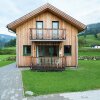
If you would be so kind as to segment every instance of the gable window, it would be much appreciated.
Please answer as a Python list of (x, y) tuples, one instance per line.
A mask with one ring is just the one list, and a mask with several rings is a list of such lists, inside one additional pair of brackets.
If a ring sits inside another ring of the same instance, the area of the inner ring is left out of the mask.
[(53, 33), (53, 37), (55, 40), (58, 36), (59, 30), (58, 32), (59, 26), (59, 21), (52, 21), (52, 25)]
[(31, 46), (29, 45), (23, 45), (23, 55), (26, 56), (31, 56)]
[(67, 55), (71, 55), (71, 45), (64, 45), (64, 55), (66, 56)]
[(52, 21), (52, 28), (55, 29), (59, 29), (59, 21)]

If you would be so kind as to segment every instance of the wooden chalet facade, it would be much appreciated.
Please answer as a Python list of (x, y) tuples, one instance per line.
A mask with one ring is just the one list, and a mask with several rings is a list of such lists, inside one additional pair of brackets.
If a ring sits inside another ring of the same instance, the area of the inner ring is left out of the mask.
[(50, 4), (49, 5), (48, 3), (44, 5), (31, 12), (9, 24), (7, 26), (8, 29), (16, 33), (17, 38), (16, 39), (16, 62), (18, 67), (26, 67), (32, 65), (34, 66), (34, 70), (35, 69), (42, 67), (47, 68), (45, 67), (59, 68), (63, 68), (67, 66), (75, 67), (78, 66), (78, 41), (77, 34), (85, 29), (86, 27), (85, 25), (75, 19), (63, 12), (58, 9)]

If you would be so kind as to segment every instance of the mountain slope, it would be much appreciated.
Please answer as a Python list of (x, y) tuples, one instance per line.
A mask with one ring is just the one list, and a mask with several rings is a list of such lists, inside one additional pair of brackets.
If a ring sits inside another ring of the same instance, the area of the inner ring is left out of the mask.
[(12, 39), (17, 38), (14, 36), (7, 35), (3, 34), (0, 34), (0, 41), (4, 41), (7, 42)]
[(98, 35), (96, 34), (100, 33), (100, 23), (94, 23), (96, 24), (91, 24), (87, 25), (87, 29), (86, 29), (82, 32), (78, 34), (80, 35)]
[(12, 39), (15, 39), (17, 37), (8, 35), (2, 34), (0, 34), (0, 47), (3, 47), (5, 44), (6, 43)]

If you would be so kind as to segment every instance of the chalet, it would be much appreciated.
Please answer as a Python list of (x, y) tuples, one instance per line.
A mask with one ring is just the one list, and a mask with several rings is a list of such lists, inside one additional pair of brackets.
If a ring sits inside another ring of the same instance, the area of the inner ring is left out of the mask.
[(78, 39), (77, 34), (85, 29), (86, 27), (85, 25), (73, 18), (62, 11), (58, 9), (52, 5), (47, 3), (47, 4), (44, 5), (36, 9), (29, 13), (14, 21), (7, 25), (7, 28), (11, 31), (15, 32), (16, 34), (16, 62), (18, 67), (27, 67), (32, 66), (33, 69), (49, 69), (51, 68), (52, 70), (59, 69), (65, 69), (65, 67), (74, 67), (78, 66)]

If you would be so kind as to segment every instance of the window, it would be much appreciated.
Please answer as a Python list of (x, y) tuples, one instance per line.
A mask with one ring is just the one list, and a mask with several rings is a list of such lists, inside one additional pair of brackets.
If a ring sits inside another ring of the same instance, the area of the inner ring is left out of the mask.
[(64, 55), (71, 55), (71, 45), (65, 45), (64, 48)]
[(52, 28), (55, 29), (59, 29), (59, 21), (52, 21)]
[(53, 33), (53, 38), (56, 39), (57, 39), (59, 31), (58, 32), (59, 26), (59, 21), (52, 21), (52, 25)]
[(24, 45), (23, 48), (23, 55), (26, 56), (31, 56), (31, 46), (29, 45)]
[(36, 21), (36, 27), (37, 31), (36, 29), (37, 37), (38, 39), (42, 39), (43, 33), (43, 21)]
[(42, 29), (43, 27), (43, 21), (36, 21), (36, 28), (38, 29)]

